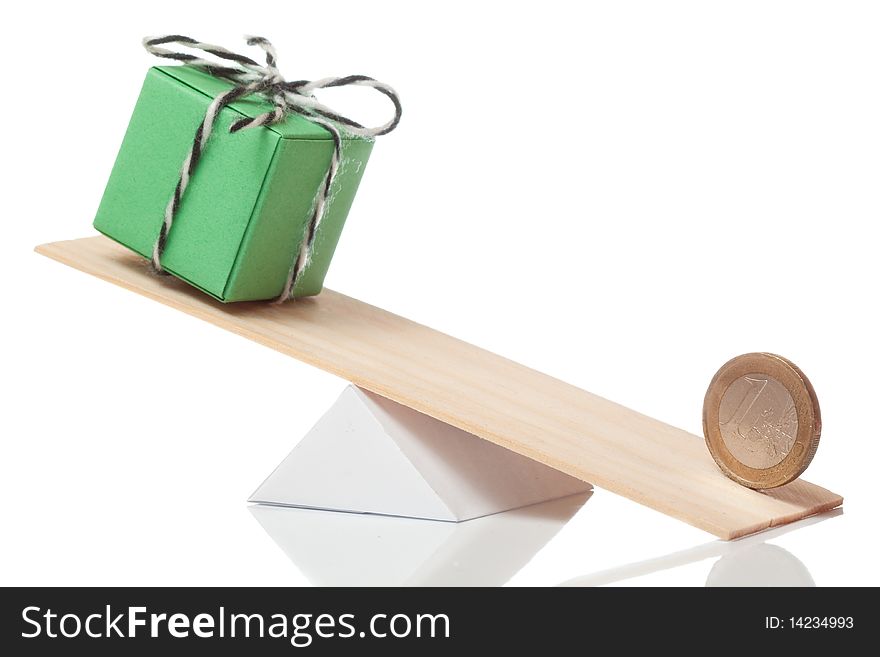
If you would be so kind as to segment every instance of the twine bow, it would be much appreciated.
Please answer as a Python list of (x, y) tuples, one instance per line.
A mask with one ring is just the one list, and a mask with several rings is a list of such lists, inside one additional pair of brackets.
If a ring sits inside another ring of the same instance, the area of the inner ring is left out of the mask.
[[(265, 65), (219, 46), (200, 42), (181, 34), (143, 39), (145, 50), (158, 57), (175, 60), (201, 69), (216, 77), (232, 82), (235, 86), (215, 97), (209, 105), (203, 120), (196, 130), (192, 147), (183, 163), (177, 185), (165, 211), (163, 223), (153, 249), (151, 261), (156, 272), (162, 272), (161, 258), (176, 214), (187, 186), (205, 149), (217, 118), (224, 107), (244, 97), (258, 94), (271, 102), (273, 109), (252, 118), (245, 117), (234, 122), (229, 129), (232, 133), (251, 128), (270, 125), (283, 120), (288, 113), (296, 113), (325, 128), (332, 137), (334, 148), (330, 164), (316, 195), (300, 248), (291, 266), (283, 289), (276, 302), (283, 302), (290, 298), (296, 281), (309, 262), (314, 240), (328, 202), (332, 185), (341, 163), (342, 132), (369, 139), (391, 132), (399, 124), (402, 108), (396, 92), (388, 85), (363, 75), (325, 78), (313, 81), (304, 80), (288, 82), (279, 74), (275, 49), (267, 39), (255, 36), (246, 38), (247, 44), (261, 48), (265, 55)], [(320, 89), (350, 85), (370, 87), (386, 96), (394, 105), (394, 116), (385, 124), (375, 127), (366, 127), (336, 112), (316, 99), (312, 92)], [(160, 46), (173, 43), (210, 54), (225, 61), (219, 64), (192, 54), (168, 50)]]

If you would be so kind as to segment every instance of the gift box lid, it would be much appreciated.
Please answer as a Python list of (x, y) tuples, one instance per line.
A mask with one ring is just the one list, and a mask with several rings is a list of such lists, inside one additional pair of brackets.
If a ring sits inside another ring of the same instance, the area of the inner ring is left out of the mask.
[[(212, 99), (233, 87), (233, 83), (213, 76), (203, 70), (190, 66), (177, 65), (153, 67), (194, 90)], [(331, 139), (330, 133), (319, 125), (297, 114), (288, 114), (283, 121), (264, 127), (287, 139)], [(226, 106), (246, 117), (252, 118), (258, 115), (272, 110), (272, 105), (262, 97), (250, 96)]]

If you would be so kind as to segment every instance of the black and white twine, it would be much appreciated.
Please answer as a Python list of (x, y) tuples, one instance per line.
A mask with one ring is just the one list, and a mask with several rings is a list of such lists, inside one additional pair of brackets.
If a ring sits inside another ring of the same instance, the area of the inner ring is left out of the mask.
[[(398, 96), (390, 86), (363, 75), (325, 78), (313, 81), (304, 80), (288, 82), (279, 74), (275, 49), (267, 39), (255, 36), (246, 38), (247, 44), (261, 48), (265, 55), (265, 65), (216, 45), (203, 43), (181, 34), (143, 39), (144, 49), (157, 57), (174, 60), (202, 69), (214, 76), (232, 82), (235, 86), (213, 98), (195, 134), (192, 146), (183, 163), (177, 185), (164, 213), (164, 220), (154, 246), (151, 260), (155, 271), (162, 272), (161, 258), (175, 217), (188, 184), (208, 143), (215, 123), (222, 109), (237, 100), (250, 95), (260, 95), (272, 103), (274, 109), (252, 118), (246, 117), (235, 121), (230, 128), (230, 132), (278, 123), (289, 113), (296, 113), (325, 128), (331, 135), (334, 147), (330, 163), (316, 196), (299, 250), (291, 266), (283, 290), (276, 301), (281, 302), (288, 300), (300, 275), (308, 265), (317, 230), (325, 213), (332, 187), (341, 162), (342, 132), (369, 139), (391, 132), (398, 125), (402, 110)], [(315, 90), (349, 85), (370, 87), (383, 94), (394, 104), (394, 117), (379, 127), (366, 127), (336, 112), (319, 102), (313, 94)], [(167, 44), (177, 44), (221, 58), (225, 63), (213, 62), (192, 54), (174, 51), (161, 47)]]

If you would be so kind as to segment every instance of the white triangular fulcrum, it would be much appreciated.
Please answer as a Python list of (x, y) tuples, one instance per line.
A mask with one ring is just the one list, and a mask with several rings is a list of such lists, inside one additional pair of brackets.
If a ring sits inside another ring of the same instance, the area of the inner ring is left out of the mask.
[(368, 513), (451, 521), (461, 521), (591, 490), (591, 485), (411, 409), (354, 386), (348, 386), (334, 404), (250, 498), (250, 502), (361, 513)]
[(583, 493), (459, 523), (422, 521), (417, 519), (365, 514), (352, 514), (256, 504), (249, 507), (253, 516), (308, 580), (315, 586), (502, 586), (553, 538), (590, 497), (590, 493)]

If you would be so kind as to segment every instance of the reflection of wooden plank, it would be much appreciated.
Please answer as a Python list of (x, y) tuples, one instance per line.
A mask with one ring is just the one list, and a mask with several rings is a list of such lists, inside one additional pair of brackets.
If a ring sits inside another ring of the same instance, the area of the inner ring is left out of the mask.
[(37, 252), (198, 317), (349, 380), (355, 384), (521, 454), (730, 540), (839, 506), (843, 498), (802, 479), (768, 493), (755, 492), (732, 482), (719, 471), (700, 438), (439, 332), (327, 289), (320, 296), (284, 304), (250, 303), (223, 305), (175, 278), (152, 276), (144, 260), (102, 236), (39, 246)]

